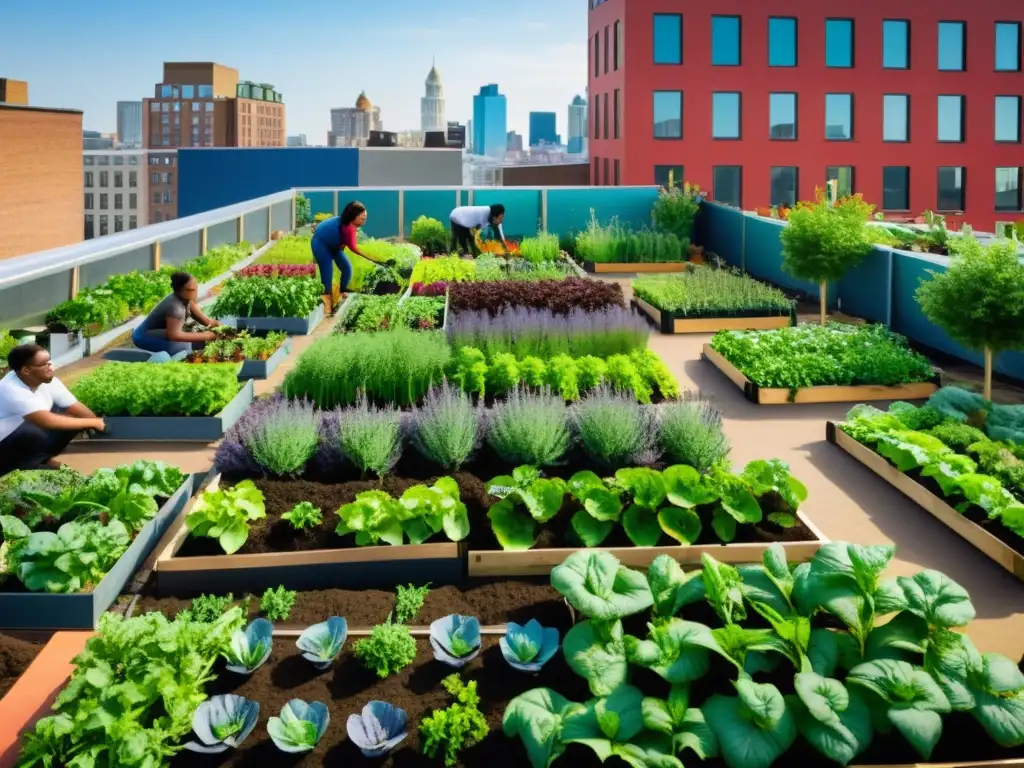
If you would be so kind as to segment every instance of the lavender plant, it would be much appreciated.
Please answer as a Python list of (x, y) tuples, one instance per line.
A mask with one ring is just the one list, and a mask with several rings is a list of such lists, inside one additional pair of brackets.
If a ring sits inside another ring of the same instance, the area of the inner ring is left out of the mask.
[(493, 317), (487, 310), (461, 312), (448, 319), (448, 338), (453, 348), (474, 347), (484, 352), (489, 360), (502, 353), (512, 353), (518, 358), (533, 356), (545, 359), (562, 354), (574, 357), (593, 356), (603, 358), (618, 354), (626, 354), (646, 348), (650, 329), (645, 320), (628, 308), (613, 306), (591, 311), (576, 308), (568, 314), (556, 314), (550, 310), (522, 306), (506, 307)]
[(242, 436), (242, 441), (255, 462), (264, 472), (284, 476), (301, 474), (317, 449), (319, 440), (319, 420), (312, 404), (304, 400), (291, 401), (278, 397), (262, 412), (262, 418), (253, 424)]
[(446, 380), (439, 386), (429, 391), (422, 407), (413, 410), (410, 440), (416, 450), (425, 458), (447, 471), (455, 470), (462, 466), (478, 447), (480, 430), (480, 409), (474, 405), (471, 398), (459, 389), (451, 387)]
[(653, 463), (659, 456), (657, 433), (657, 421), (651, 407), (639, 404), (631, 393), (615, 391), (605, 385), (587, 395), (571, 408), (571, 420), (580, 445), (589, 457), (603, 466), (613, 469)]
[(245, 477), (261, 473), (262, 470), (253, 457), (246, 443), (247, 436), (257, 429), (269, 411), (277, 406), (276, 401), (278, 397), (255, 401), (244, 413), (231, 429), (227, 432), (217, 448), (214, 461), (215, 469), (219, 472), (229, 476)]
[(571, 433), (568, 425), (567, 410), (564, 400), (546, 389), (536, 394), (518, 388), (513, 390), (505, 400), (494, 405), (486, 430), (487, 443), (501, 459), (512, 465), (549, 466), (558, 462), (568, 452), (571, 441)]
[(659, 422), (659, 444), (665, 456), (674, 463), (689, 465), (704, 474), (715, 465), (725, 461), (729, 455), (730, 444), (722, 429), (722, 415), (719, 409), (706, 399), (697, 398), (663, 404), (658, 408)]
[(340, 410), (320, 411), (319, 431), (320, 439), (318, 448), (311, 460), (311, 464), (322, 477), (334, 477), (338, 475), (344, 470), (346, 463), (345, 455), (342, 453), (339, 432)]
[(401, 413), (394, 407), (377, 408), (371, 405), (364, 395), (360, 395), (355, 406), (342, 410), (338, 416), (338, 438), (342, 454), (363, 473), (370, 472), (381, 478), (394, 467), (401, 455), (402, 447)]

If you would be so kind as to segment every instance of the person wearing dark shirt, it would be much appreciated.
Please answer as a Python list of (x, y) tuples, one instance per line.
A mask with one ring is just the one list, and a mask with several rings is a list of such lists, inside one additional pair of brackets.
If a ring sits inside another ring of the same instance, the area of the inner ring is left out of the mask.
[(207, 328), (219, 326), (219, 322), (206, 316), (197, 305), (198, 282), (191, 274), (177, 271), (171, 277), (172, 293), (159, 302), (150, 312), (143, 322), (132, 332), (132, 341), (137, 348), (154, 353), (164, 352), (172, 356), (184, 351), (190, 351), (217, 337), (212, 331), (190, 332), (183, 330), (184, 322), (191, 317)]
[[(372, 262), (378, 263), (358, 248), (357, 241), (357, 230), (365, 224), (367, 217), (367, 208), (356, 200), (347, 204), (340, 215), (323, 221), (316, 226), (311, 242), (312, 253), (319, 270), (320, 276), (324, 289), (325, 304), (330, 308), (332, 298), (336, 303), (340, 296), (333, 296), (333, 265), (337, 265), (341, 273), (340, 292), (345, 292), (351, 280), (353, 272), (351, 263), (344, 252), (346, 248), (356, 254)], [(390, 261), (385, 264), (389, 266), (394, 262)]]

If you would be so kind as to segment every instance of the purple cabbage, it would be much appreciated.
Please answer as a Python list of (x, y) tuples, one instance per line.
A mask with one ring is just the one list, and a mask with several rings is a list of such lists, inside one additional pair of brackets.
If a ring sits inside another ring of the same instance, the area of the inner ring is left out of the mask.
[(575, 308), (568, 314), (558, 314), (550, 310), (522, 306), (506, 307), (493, 316), (487, 310), (459, 312), (449, 317), (447, 329), (448, 339), (454, 348), (474, 347), (483, 351), (489, 358), (502, 353), (511, 353), (518, 357), (534, 356), (546, 359), (562, 353), (578, 358), (589, 355), (604, 358), (646, 348), (650, 330), (646, 320), (631, 309), (613, 306), (591, 311)]

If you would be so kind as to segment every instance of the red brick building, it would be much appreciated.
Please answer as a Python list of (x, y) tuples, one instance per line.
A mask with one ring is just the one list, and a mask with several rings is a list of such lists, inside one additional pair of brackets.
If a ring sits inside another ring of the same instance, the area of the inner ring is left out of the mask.
[(883, 0), (866, 0), (841, 9), (809, 0), (721, 0), (705, 7), (671, 0), (590, 0), (588, 69), (589, 75), (591, 181), (597, 185), (665, 183), (669, 176), (700, 184), (712, 198), (747, 209), (808, 199), (829, 178), (838, 178), (841, 191), (861, 192), (877, 208), (895, 216), (938, 211), (982, 229), (1022, 217), (1024, 182), (1021, 116), (1024, 87), (1021, 0), (984, 0), (968, 5), (952, 0), (897, 5)]

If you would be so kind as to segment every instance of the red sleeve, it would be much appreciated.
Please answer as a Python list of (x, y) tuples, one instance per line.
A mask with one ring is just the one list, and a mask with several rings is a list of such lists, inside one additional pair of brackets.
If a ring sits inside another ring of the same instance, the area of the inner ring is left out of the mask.
[(350, 224), (348, 225), (344, 225), (341, 229), (341, 244), (343, 249), (346, 248), (357, 254), (362, 255), (359, 251), (357, 247), (356, 227)]

